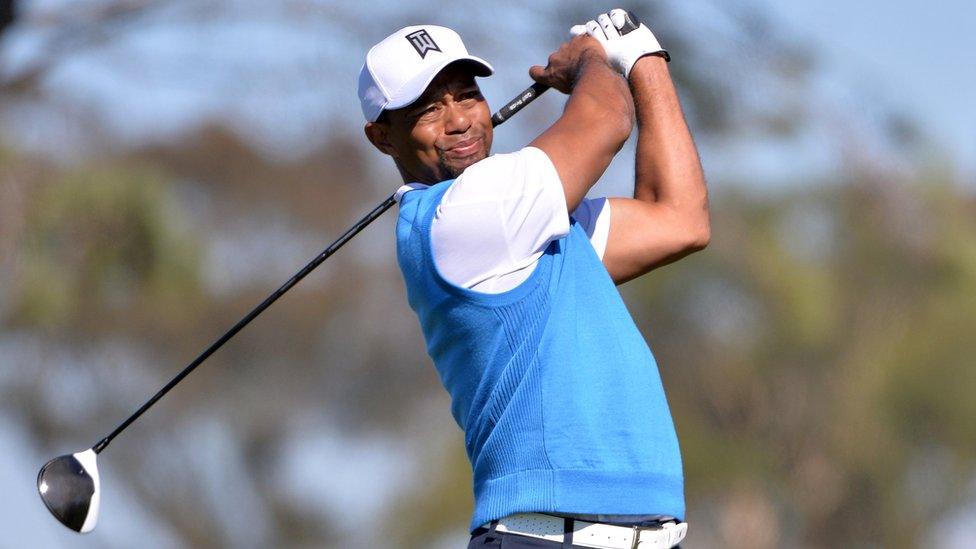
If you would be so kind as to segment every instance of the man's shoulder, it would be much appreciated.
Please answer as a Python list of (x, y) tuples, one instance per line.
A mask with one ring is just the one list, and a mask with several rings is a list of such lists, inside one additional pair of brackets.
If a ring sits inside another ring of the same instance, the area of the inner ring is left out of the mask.
[(427, 184), (416, 182), (405, 183), (397, 191), (394, 198), (400, 203), (404, 202), (404, 197), (410, 194), (413, 201), (426, 194), (422, 192), (418, 193), (413, 191), (443, 191), (450, 187), (456, 182), (474, 179), (503, 170), (510, 170), (513, 163), (517, 163), (526, 155), (522, 152), (532, 147), (527, 147), (521, 150), (510, 153), (499, 153), (493, 154), (471, 165), (455, 178), (446, 179), (433, 184)]
[(461, 180), (501, 171), (509, 173), (516, 170), (536, 167), (540, 164), (552, 164), (547, 155), (540, 149), (530, 146), (526, 146), (519, 150), (507, 153), (495, 153), (469, 166), (457, 179)]
[(543, 188), (550, 187), (561, 189), (558, 176), (548, 156), (542, 151), (534, 147), (525, 147), (515, 152), (494, 154), (470, 166), (459, 176), (444, 196), (444, 202), (450, 204), (496, 203), (501, 202), (516, 205), (520, 197), (537, 195)]

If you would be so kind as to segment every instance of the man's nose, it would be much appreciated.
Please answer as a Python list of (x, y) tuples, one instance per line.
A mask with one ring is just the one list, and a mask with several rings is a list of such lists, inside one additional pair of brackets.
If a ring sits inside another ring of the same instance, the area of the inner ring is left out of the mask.
[(451, 102), (447, 108), (447, 113), (445, 132), (449, 134), (462, 133), (466, 132), (471, 127), (470, 117), (464, 108), (459, 103)]

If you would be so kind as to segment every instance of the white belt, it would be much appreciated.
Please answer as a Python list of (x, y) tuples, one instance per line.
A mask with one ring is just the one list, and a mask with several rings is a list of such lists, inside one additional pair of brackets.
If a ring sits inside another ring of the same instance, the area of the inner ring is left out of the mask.
[[(629, 526), (619, 526), (578, 520), (574, 520), (572, 544), (579, 546), (606, 549), (653, 549), (674, 547), (685, 537), (688, 524), (671, 522), (649, 527)], [(510, 515), (499, 520), (496, 528), (497, 532), (514, 534), (563, 543), (564, 533), (564, 518), (536, 513)]]

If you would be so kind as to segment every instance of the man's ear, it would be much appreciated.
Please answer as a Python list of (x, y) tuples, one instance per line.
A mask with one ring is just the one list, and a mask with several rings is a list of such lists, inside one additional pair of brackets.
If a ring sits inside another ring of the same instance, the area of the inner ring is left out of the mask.
[(387, 124), (376, 122), (367, 122), (364, 128), (364, 131), (367, 138), (376, 148), (385, 154), (395, 158), (397, 157), (396, 151), (389, 140), (389, 128)]

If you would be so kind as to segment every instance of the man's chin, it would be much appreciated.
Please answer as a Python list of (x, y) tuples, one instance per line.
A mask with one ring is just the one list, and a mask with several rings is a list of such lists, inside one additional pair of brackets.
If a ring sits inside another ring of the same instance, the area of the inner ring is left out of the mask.
[(488, 157), (487, 151), (482, 151), (467, 157), (445, 161), (442, 165), (451, 178), (456, 178), (462, 174), (467, 168)]

